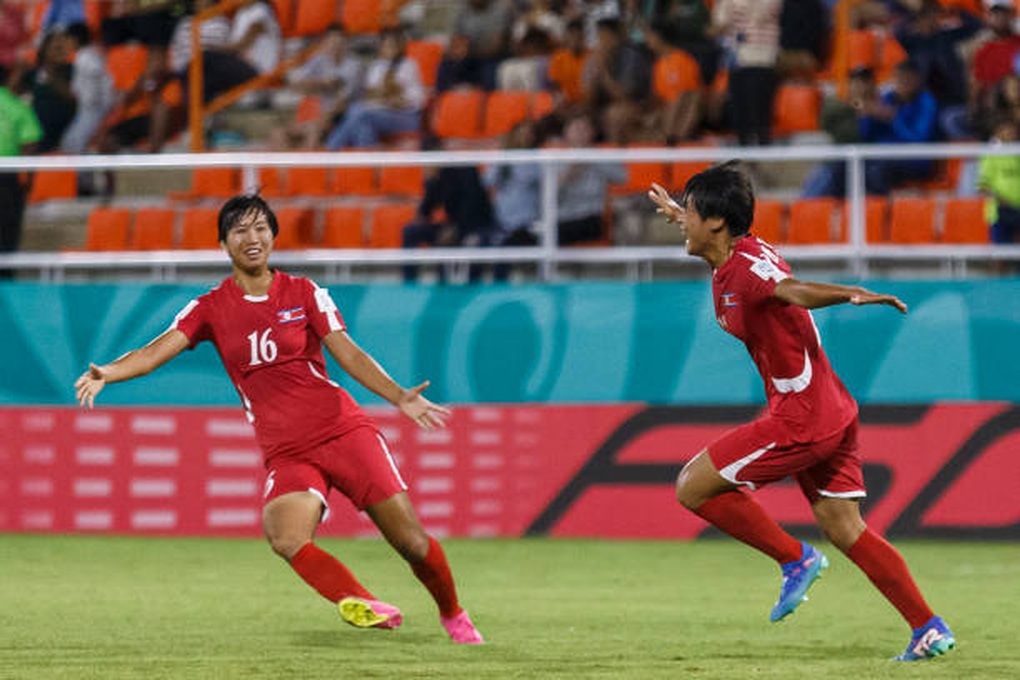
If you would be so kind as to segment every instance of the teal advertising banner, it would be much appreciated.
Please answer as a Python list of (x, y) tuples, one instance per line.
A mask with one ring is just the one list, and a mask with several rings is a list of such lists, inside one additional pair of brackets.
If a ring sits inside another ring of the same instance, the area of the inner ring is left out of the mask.
[[(404, 384), (431, 379), (430, 398), (447, 403), (515, 403), (640, 402), (652, 404), (754, 404), (764, 400), (760, 381), (742, 345), (716, 326), (707, 281), (647, 283), (569, 283), (552, 285), (466, 286), (335, 285), (329, 287), (354, 338)], [(1020, 401), (1020, 362), (1014, 358), (1020, 331), (1020, 280), (929, 282), (869, 281), (867, 286), (899, 295), (912, 309), (906, 318), (890, 308), (840, 306), (813, 312), (824, 344), (839, 374), (862, 403), (926, 403), (949, 400)], [(155, 284), (0, 284), (0, 356), (4, 357), (0, 391), (1, 404), (73, 404), (72, 383), (91, 361), (106, 362), (158, 335), (189, 300), (207, 290), (206, 286)], [(212, 347), (204, 344), (143, 379), (107, 388), (101, 399), (109, 405), (233, 405), (238, 401)], [(380, 402), (333, 368), (332, 374), (364, 403)]]

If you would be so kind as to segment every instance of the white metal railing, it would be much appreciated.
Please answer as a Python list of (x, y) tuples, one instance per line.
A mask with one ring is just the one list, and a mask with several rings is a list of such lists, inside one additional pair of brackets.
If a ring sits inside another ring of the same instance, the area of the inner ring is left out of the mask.
[[(555, 240), (557, 169), (566, 163), (722, 161), (734, 158), (755, 163), (841, 160), (847, 164), (848, 242), (814, 246), (782, 245), (783, 255), (792, 261), (834, 261), (846, 263), (854, 276), (866, 275), (870, 263), (886, 261), (929, 261), (940, 263), (948, 273), (965, 271), (968, 262), (1020, 259), (1020, 245), (975, 245), (933, 244), (905, 246), (867, 243), (864, 219), (864, 161), (874, 159), (932, 158), (938, 159), (1020, 155), (1020, 145), (954, 144), (920, 145), (814, 145), (775, 147), (709, 147), (618, 149), (481, 150), (434, 152), (253, 152), (99, 156), (53, 156), (0, 158), (0, 172), (57, 169), (96, 169), (146, 171), (180, 168), (241, 167), (246, 188), (256, 188), (259, 167), (356, 167), (480, 165), (538, 163), (543, 167), (542, 214), (538, 246), (525, 248), (436, 248), (420, 250), (382, 249), (346, 249), (278, 251), (273, 260), (282, 266), (319, 265), (338, 278), (347, 278), (354, 266), (389, 266), (408, 263), (528, 262), (538, 264), (540, 279), (554, 280), (562, 263), (626, 264), (628, 278), (648, 278), (655, 263), (691, 260), (678, 246), (558, 247)], [(43, 280), (61, 280), (68, 270), (145, 269), (158, 278), (174, 278), (179, 272), (224, 267), (223, 254), (216, 252), (186, 251), (156, 251), (148, 252), (25, 252), (0, 255), (0, 268), (37, 272)]]

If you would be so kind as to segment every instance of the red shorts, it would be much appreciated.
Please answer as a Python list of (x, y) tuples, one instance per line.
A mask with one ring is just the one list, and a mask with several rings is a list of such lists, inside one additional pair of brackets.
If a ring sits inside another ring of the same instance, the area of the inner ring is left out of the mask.
[(866, 495), (857, 443), (858, 424), (856, 418), (844, 429), (824, 439), (807, 443), (794, 441), (788, 427), (781, 421), (770, 416), (765, 416), (748, 424), (732, 429), (708, 447), (710, 459), (722, 476), (730, 482), (754, 488), (787, 477), (794, 477), (809, 500), (813, 503), (820, 497), (859, 498)]
[(319, 496), (326, 509), (323, 521), (328, 513), (327, 499), (330, 488), (340, 490), (360, 511), (407, 489), (383, 437), (375, 428), (366, 426), (357, 428), (302, 455), (281, 457), (267, 463), (267, 474), (263, 500), (264, 504), (287, 493), (298, 492), (311, 492)]

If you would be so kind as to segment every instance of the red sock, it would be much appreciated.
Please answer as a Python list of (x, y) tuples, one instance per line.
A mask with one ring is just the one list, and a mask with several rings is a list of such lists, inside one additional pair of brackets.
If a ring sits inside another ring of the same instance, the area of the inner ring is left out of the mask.
[(461, 611), (452, 574), (442, 548), (438, 541), (430, 535), (428, 552), (423, 560), (410, 563), (411, 568), (415, 575), (429, 591), (439, 608), (441, 616), (448, 618), (457, 615)]
[(375, 599), (371, 593), (365, 589), (347, 567), (331, 555), (310, 542), (304, 545), (290, 560), (290, 565), (299, 576), (324, 597), (328, 600), (335, 603), (348, 596), (354, 596), (369, 599)]
[(904, 559), (896, 549), (879, 535), (867, 528), (846, 554), (868, 577), (878, 589), (906, 620), (912, 629), (920, 627), (934, 615), (912, 577)]
[(802, 555), (801, 543), (780, 527), (753, 498), (739, 490), (731, 490), (718, 495), (702, 503), (694, 512), (699, 516), (732, 537), (768, 555), (781, 564), (800, 559)]

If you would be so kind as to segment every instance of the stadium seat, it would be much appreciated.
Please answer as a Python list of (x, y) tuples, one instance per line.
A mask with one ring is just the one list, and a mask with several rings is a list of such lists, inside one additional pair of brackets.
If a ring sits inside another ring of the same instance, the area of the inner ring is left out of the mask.
[(298, 0), (271, 0), (271, 4), (273, 8), (282, 33), (284, 37), (293, 37), (293, 33), (295, 20), (295, 4), (298, 4)]
[(409, 40), (406, 49), (407, 56), (416, 61), (418, 65), (422, 82), (427, 88), (434, 88), (439, 66), (442, 60), (445, 49), (442, 43), (434, 40)]
[(870, 68), (874, 69), (877, 63), (878, 40), (876, 34), (868, 29), (857, 29), (851, 31), (847, 34), (848, 66), (850, 71), (860, 68)]
[(380, 0), (343, 0), (340, 16), (340, 20), (346, 32), (354, 34), (377, 34), (383, 26)]
[(77, 172), (73, 170), (42, 170), (34, 173), (28, 197), (28, 203), (37, 203), (50, 200), (72, 200), (77, 198)]
[(331, 206), (325, 211), (322, 237), (320, 245), (325, 248), (364, 248), (364, 224), (365, 212), (363, 208), (355, 206)]
[[(656, 183), (662, 186), (668, 186), (669, 169), (666, 163), (661, 161), (653, 162), (626, 162), (627, 180), (623, 183), (610, 185), (610, 195), (617, 196), (635, 194), (643, 194), (649, 191), (652, 183)], [(654, 148), (647, 145), (631, 144), (628, 148)]]
[(783, 219), (785, 208), (783, 201), (771, 200), (758, 200), (755, 205), (754, 218), (751, 231), (754, 235), (770, 243), (775, 244), (783, 243), (785, 239), (783, 232)]
[(292, 32), (293, 36), (306, 37), (315, 37), (323, 34), (330, 24), (335, 23), (337, 16), (335, 0), (301, 0), (296, 3), (294, 21)]
[(330, 196), (330, 185), (329, 170), (324, 167), (313, 167), (294, 166), (287, 169), (287, 194), (294, 196)]
[(191, 207), (184, 210), (181, 228), (180, 247), (184, 249), (214, 249), (219, 248), (217, 225), (218, 210), (214, 208), (198, 207)]
[[(883, 196), (866, 196), (864, 208), (865, 230), (865, 242), (869, 244), (889, 243), (888, 222), (888, 199)], [(844, 210), (843, 229), (848, 236), (851, 222), (850, 215), (850, 202), (846, 201)], [(841, 233), (841, 241), (849, 237)]]
[(908, 58), (907, 53), (900, 43), (892, 33), (881, 39), (879, 47), (879, 56), (876, 71), (876, 82), (883, 83), (890, 79), (896, 67)]
[(241, 189), (240, 173), (237, 168), (221, 167), (193, 168), (189, 196), (193, 198), (228, 198), (237, 194)]
[(333, 173), (331, 187), (332, 192), (337, 195), (374, 195), (378, 193), (377, 172), (374, 167), (335, 167)]
[(447, 91), (442, 93), (437, 97), (432, 111), (431, 128), (433, 133), (442, 139), (478, 139), (481, 135), (482, 110), (485, 94), (482, 90), (473, 88)]
[(258, 193), (267, 198), (279, 197), (285, 194), (286, 188), (286, 181), (285, 172), (282, 168), (276, 167), (260, 167), (258, 170)]
[(386, 195), (417, 197), (423, 196), (425, 179), (423, 168), (419, 166), (384, 166), (379, 169), (379, 191)]
[(833, 220), (839, 213), (837, 209), (839, 202), (836, 198), (808, 198), (795, 200), (790, 207), (787, 235), (786, 243), (795, 244), (825, 244), (832, 242), (832, 231)]
[(985, 218), (985, 210), (986, 200), (981, 197), (952, 197), (947, 199), (944, 206), (942, 239), (944, 243), (967, 244), (985, 244), (989, 242), (989, 228)]
[(107, 16), (110, 8), (110, 3), (106, 0), (85, 0), (84, 5), (84, 11), (87, 24), (95, 39), (98, 39), (103, 19)]
[(417, 204), (413, 203), (399, 203), (378, 205), (372, 212), (371, 219), (371, 225), (367, 240), (367, 246), (373, 248), (400, 248), (402, 244), (402, 229), (416, 218)]
[(890, 242), (900, 244), (921, 244), (934, 242), (935, 234), (934, 228), (935, 220), (935, 199), (928, 197), (903, 196), (894, 198), (891, 202), (889, 226)]
[(154, 207), (139, 208), (135, 214), (134, 224), (131, 233), (131, 237), (128, 244), (131, 249), (138, 250), (168, 250), (174, 248), (176, 215), (174, 209)]
[(669, 170), (669, 178), (670, 184), (666, 188), (679, 192), (683, 189), (689, 179), (698, 173), (710, 167), (713, 163), (706, 161), (679, 161), (671, 164)]
[(773, 134), (777, 136), (783, 136), (801, 132), (818, 131), (822, 97), (820, 90), (814, 85), (791, 83), (784, 83), (777, 88), (774, 104), (774, 113)]
[(555, 100), (551, 92), (546, 91), (532, 92), (530, 114), (532, 119), (538, 120), (552, 113), (555, 107)]
[(482, 137), (497, 137), (509, 132), (516, 124), (530, 117), (531, 99), (531, 93), (523, 91), (493, 91), (486, 96), (482, 129)]
[(139, 43), (129, 43), (111, 46), (106, 50), (107, 67), (111, 75), (115, 88), (120, 91), (126, 91), (131, 89), (145, 71), (148, 59), (148, 52), (146, 47)]
[(127, 248), (131, 221), (131, 213), (129, 209), (123, 208), (97, 207), (90, 212), (86, 226), (86, 249), (92, 251), (108, 251), (123, 250)]
[(673, 102), (681, 95), (687, 92), (698, 91), (701, 87), (701, 78), (698, 63), (685, 51), (681, 49), (673, 49), (667, 54), (656, 60), (653, 70), (653, 91), (656, 97), (663, 102)]
[(313, 241), (314, 217), (313, 211), (308, 207), (286, 206), (275, 210), (279, 228), (273, 248), (281, 250), (303, 248)]

